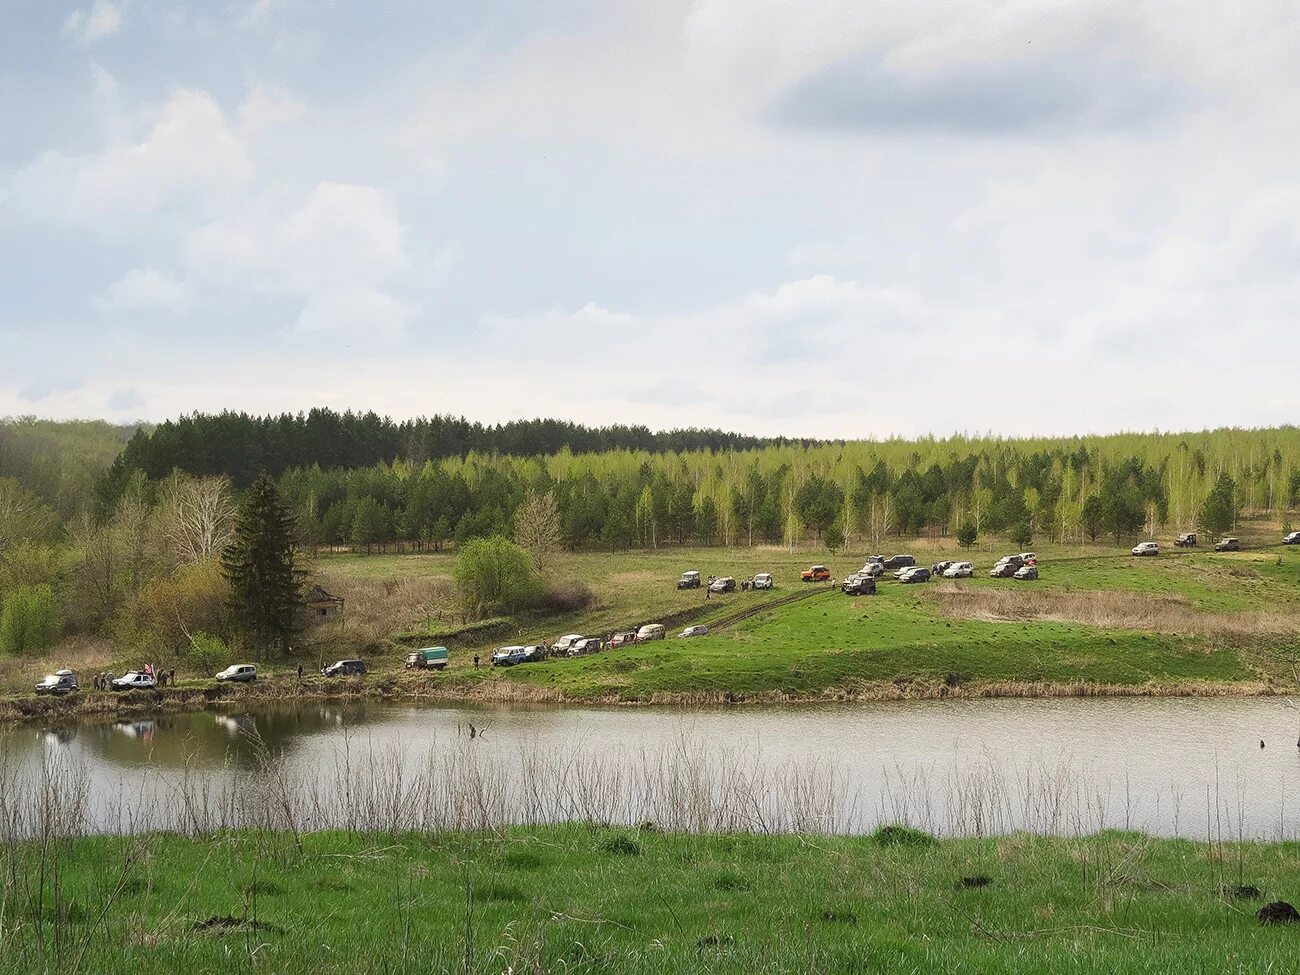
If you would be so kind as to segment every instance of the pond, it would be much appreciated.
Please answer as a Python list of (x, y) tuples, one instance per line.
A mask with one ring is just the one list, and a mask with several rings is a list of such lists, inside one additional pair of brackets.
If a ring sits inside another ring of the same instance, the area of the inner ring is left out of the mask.
[(1201, 839), (1292, 838), (1300, 835), (1300, 713), (1277, 698), (1095, 698), (896, 702), (704, 709), (414, 705), (373, 702), (325, 702), (240, 713), (200, 713), (10, 729), (0, 737), (0, 815), (12, 834), (57, 819), (57, 828), (76, 831), (199, 830), (235, 826), (278, 828), (475, 828), (566, 819), (635, 824), (651, 822), (664, 829), (733, 829), (865, 832), (884, 822), (904, 822), (942, 834), (987, 835), (1019, 830), (1072, 835), (1111, 827)]

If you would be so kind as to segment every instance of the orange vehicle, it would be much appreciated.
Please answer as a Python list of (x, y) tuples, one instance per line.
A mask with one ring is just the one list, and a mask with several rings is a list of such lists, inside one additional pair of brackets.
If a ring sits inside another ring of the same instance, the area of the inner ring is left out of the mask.
[(829, 581), (831, 578), (831, 573), (828, 567), (821, 565), (813, 565), (808, 570), (804, 570), (801, 574), (801, 581), (806, 582), (818, 582)]

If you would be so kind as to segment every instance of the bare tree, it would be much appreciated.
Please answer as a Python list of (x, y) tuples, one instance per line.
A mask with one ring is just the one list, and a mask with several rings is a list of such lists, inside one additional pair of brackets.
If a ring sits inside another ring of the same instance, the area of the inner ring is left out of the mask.
[(562, 544), (561, 520), (557, 501), (553, 493), (539, 494), (529, 490), (515, 515), (515, 541), (529, 553), (538, 571), (542, 571), (549, 557)]
[(224, 477), (192, 478), (177, 474), (165, 484), (159, 506), (160, 534), (168, 556), (174, 565), (181, 566), (197, 563), (215, 556), (223, 550), (232, 536), (236, 512), (228, 479)]
[(873, 548), (879, 548), (884, 539), (893, 528), (894, 510), (893, 502), (888, 493), (871, 497), (869, 519), (869, 533)]

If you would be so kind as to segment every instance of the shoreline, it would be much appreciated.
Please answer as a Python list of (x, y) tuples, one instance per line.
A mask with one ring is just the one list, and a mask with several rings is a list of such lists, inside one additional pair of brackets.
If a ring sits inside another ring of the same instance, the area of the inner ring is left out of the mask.
[(657, 692), (645, 697), (626, 697), (613, 693), (575, 698), (558, 689), (501, 680), (485, 680), (467, 688), (462, 681), (453, 687), (436, 683), (413, 687), (394, 679), (333, 684), (284, 678), (267, 680), (255, 685), (226, 685), (166, 688), (145, 692), (80, 692), (73, 699), (26, 695), (0, 700), (0, 726), (116, 715), (127, 717), (158, 713), (220, 712), (232, 708), (287, 702), (370, 700), (394, 703), (503, 704), (541, 704), (568, 707), (701, 707), (906, 701), (1050, 698), (1144, 697), (1175, 698), (1270, 697), (1290, 695), (1291, 690), (1262, 682), (1167, 684), (1154, 682), (1132, 685), (1088, 683), (1022, 682), (952, 685), (939, 681), (865, 682), (853, 687), (832, 687), (815, 694), (793, 694), (777, 691), (743, 694), (726, 691)]

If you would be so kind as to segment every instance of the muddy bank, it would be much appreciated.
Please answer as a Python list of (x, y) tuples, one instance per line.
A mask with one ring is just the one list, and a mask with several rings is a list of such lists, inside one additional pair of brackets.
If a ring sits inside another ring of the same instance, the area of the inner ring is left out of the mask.
[(291, 677), (262, 680), (252, 685), (216, 685), (209, 687), (176, 687), (143, 692), (84, 692), (69, 698), (22, 696), (0, 700), (0, 723), (65, 720), (84, 717), (229, 710), (290, 701), (365, 699), (415, 702), (482, 703), (704, 707), (726, 705), (1010, 698), (1175, 697), (1239, 697), (1270, 696), (1289, 692), (1266, 682), (1172, 684), (1151, 682), (1134, 685), (1086, 683), (1013, 682), (950, 684), (939, 681), (872, 682), (829, 688), (814, 694), (792, 694), (776, 691), (747, 694), (720, 691), (664, 692), (635, 696), (614, 692), (591, 696), (574, 696), (559, 690), (488, 677), (396, 677), (343, 681), (297, 680)]

